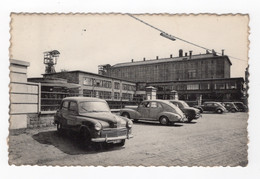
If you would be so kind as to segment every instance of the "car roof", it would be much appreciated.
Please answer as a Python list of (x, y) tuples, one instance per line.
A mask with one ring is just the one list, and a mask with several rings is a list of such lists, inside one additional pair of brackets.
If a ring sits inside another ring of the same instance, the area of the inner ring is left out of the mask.
[(142, 102), (159, 102), (167, 104), (169, 103), (169, 100), (160, 100), (157, 99), (153, 100), (145, 100)]
[(170, 100), (168, 101), (175, 102), (183, 102), (185, 101), (179, 100)]
[(62, 100), (65, 101), (65, 100), (68, 101), (66, 100), (73, 101), (80, 101), (78, 102), (83, 101), (93, 101), (100, 102), (104, 102), (105, 100), (99, 98), (87, 97), (67, 97)]

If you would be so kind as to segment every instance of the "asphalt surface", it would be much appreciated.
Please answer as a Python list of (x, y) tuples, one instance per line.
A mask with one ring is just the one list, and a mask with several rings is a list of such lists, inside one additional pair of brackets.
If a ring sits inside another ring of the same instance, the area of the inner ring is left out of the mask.
[(55, 127), (36, 129), (31, 129), (19, 134), (13, 134), (9, 136), (9, 163), (16, 165), (33, 165), (86, 166), (246, 166), (248, 162), (247, 155), (247, 145), (248, 141), (247, 136), (247, 125), (248, 113), (226, 113), (224, 114), (203, 114), (203, 117), (191, 123), (180, 123), (170, 126), (163, 126), (155, 122), (145, 122), (141, 121), (134, 123), (133, 130), (134, 138), (127, 140), (124, 147), (108, 147), (97, 150), (93, 147), (88, 148), (81, 146), (78, 136), (67, 134), (59, 135), (56, 131)]

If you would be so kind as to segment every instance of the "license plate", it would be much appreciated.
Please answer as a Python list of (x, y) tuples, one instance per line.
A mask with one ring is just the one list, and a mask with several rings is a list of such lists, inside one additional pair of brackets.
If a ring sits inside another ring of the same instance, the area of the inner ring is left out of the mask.
[(120, 143), (122, 141), (120, 140), (112, 140), (114, 141), (110, 141), (115, 144), (117, 143)]

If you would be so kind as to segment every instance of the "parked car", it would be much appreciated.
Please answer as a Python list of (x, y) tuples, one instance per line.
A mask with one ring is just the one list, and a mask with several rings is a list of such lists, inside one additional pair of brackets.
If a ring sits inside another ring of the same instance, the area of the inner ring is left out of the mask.
[(121, 146), (125, 145), (125, 139), (129, 139), (133, 137), (132, 132), (132, 128), (133, 124), (131, 120), (111, 113), (110, 109), (106, 101), (101, 99), (96, 98), (80, 97), (69, 97), (63, 99), (59, 108), (54, 117), (54, 122), (57, 126), (58, 132), (62, 132), (65, 129), (75, 131), (79, 133), (84, 143), (88, 145), (94, 143), (112, 143)]
[(219, 102), (204, 102), (203, 104), (198, 107), (200, 107), (204, 110), (202, 111), (210, 111), (215, 112), (220, 114), (224, 112), (227, 112), (226, 108)]
[(195, 101), (185, 101), (189, 106), (194, 108), (199, 109), (200, 113), (204, 113), (203, 112), (202, 106), (201, 108), (199, 105), (196, 104), (199, 102)]
[(237, 107), (239, 112), (248, 112), (248, 108), (244, 103), (240, 102), (234, 102), (235, 106)]
[(222, 105), (230, 112), (237, 112), (238, 110), (238, 109), (234, 103), (232, 102), (223, 102)]
[(187, 122), (191, 122), (193, 119), (197, 119), (201, 116), (200, 111), (200, 110), (189, 106), (185, 101), (177, 100), (171, 100), (169, 101), (175, 105), (180, 108), (185, 115), (187, 119)]
[(135, 121), (141, 120), (154, 121), (158, 121), (163, 125), (167, 125), (171, 123), (179, 122), (185, 120), (185, 117), (183, 113), (179, 108), (168, 101), (164, 100), (148, 100), (144, 101), (138, 106), (134, 108), (133, 107), (129, 108), (124, 108), (120, 110), (120, 115), (126, 117)]

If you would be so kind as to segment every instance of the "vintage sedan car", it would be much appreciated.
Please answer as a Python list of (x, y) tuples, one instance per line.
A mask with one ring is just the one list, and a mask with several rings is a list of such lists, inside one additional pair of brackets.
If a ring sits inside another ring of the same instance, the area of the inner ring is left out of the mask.
[(185, 115), (187, 119), (187, 122), (191, 122), (194, 119), (199, 119), (197, 118), (201, 117), (200, 110), (189, 106), (185, 101), (177, 100), (171, 100), (169, 101), (175, 105), (180, 108)]
[(237, 107), (239, 112), (248, 112), (248, 108), (244, 103), (240, 102), (234, 102), (235, 106)]
[(154, 121), (158, 121), (163, 125), (167, 125), (171, 123), (179, 122), (185, 120), (185, 116), (181, 110), (179, 108), (168, 101), (164, 100), (145, 100), (137, 107), (125, 108), (120, 110), (120, 115), (134, 120), (135, 121), (141, 120)]
[(219, 102), (204, 102), (203, 104), (198, 107), (200, 107), (204, 110), (202, 111), (210, 111), (215, 112), (220, 114), (224, 112), (227, 112), (226, 108)]
[(59, 108), (54, 117), (54, 122), (57, 126), (58, 133), (66, 129), (78, 132), (84, 141), (85, 144), (89, 145), (95, 143), (113, 143), (122, 146), (125, 144), (125, 140), (133, 137), (132, 132), (132, 121), (126, 118), (112, 114), (108, 105), (106, 101), (101, 99), (96, 98), (80, 97), (68, 97), (63, 99)]
[(230, 112), (237, 112), (238, 110), (238, 109), (234, 103), (232, 102), (223, 102), (222, 105)]

